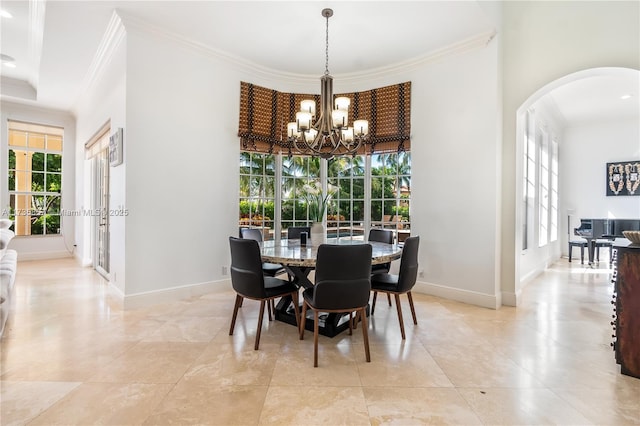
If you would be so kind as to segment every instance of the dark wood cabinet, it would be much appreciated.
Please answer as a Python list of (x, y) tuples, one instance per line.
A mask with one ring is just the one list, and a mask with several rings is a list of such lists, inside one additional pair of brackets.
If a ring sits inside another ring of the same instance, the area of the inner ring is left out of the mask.
[(612, 345), (615, 352), (616, 361), (621, 367), (621, 373), (633, 377), (640, 378), (640, 245), (615, 245), (614, 269), (613, 280), (615, 285), (614, 300), (614, 311), (612, 324), (614, 328), (613, 341)]

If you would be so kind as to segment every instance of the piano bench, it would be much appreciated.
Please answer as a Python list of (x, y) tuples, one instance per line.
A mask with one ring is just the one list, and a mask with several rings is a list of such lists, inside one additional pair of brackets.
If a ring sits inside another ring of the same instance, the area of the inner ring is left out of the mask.
[(581, 253), (581, 263), (584, 264), (584, 251), (587, 247), (587, 241), (569, 241), (568, 259), (570, 263), (572, 260), (572, 251), (573, 247), (580, 247)]
[(602, 248), (608, 248), (609, 250), (609, 264), (612, 264), (613, 258), (613, 243), (610, 241), (596, 241), (595, 243), (596, 259), (599, 263), (599, 249)]

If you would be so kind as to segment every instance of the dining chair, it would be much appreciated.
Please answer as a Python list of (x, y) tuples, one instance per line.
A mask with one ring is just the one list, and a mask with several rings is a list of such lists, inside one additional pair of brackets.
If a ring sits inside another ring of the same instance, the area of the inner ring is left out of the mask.
[(398, 275), (388, 273), (374, 274), (371, 277), (371, 286), (373, 293), (373, 299), (371, 309), (371, 315), (374, 314), (377, 295), (378, 292), (393, 294), (395, 297), (402, 338), (405, 339), (405, 333), (402, 310), (400, 300), (400, 295), (406, 293), (408, 298), (414, 324), (417, 325), (417, 321), (411, 291), (416, 282), (418, 271), (418, 260), (419, 236), (406, 238), (404, 245)]
[(318, 367), (318, 352), (319, 312), (349, 314), (349, 329), (352, 334), (352, 314), (355, 312), (361, 316), (366, 359), (370, 363), (370, 356), (366, 312), (370, 291), (372, 248), (370, 244), (342, 245), (321, 244), (318, 248), (317, 255), (315, 277), (315, 285), (303, 291), (303, 301), (302, 320), (300, 326), (300, 340), (304, 339), (307, 308), (312, 308), (314, 315), (314, 367)]
[(289, 227), (287, 230), (287, 238), (290, 239), (301, 239), (300, 235), (302, 232), (306, 232), (309, 237), (311, 232), (311, 227)]
[[(272, 277), (282, 274), (286, 272), (285, 268), (280, 264), (264, 262), (262, 264), (262, 270), (265, 275)], [(259, 242), (263, 242), (263, 236), (262, 232), (258, 229), (252, 228), (241, 228), (240, 232), (243, 239), (250, 239)], [(275, 308), (275, 301), (271, 300), (268, 306), (268, 312), (269, 320), (272, 321), (274, 316)], [(291, 279), (289, 276), (289, 282)]]
[(275, 277), (265, 276), (262, 270), (262, 262), (258, 242), (251, 239), (241, 239), (229, 236), (231, 255), (231, 275), (232, 287), (237, 292), (230, 328), (229, 335), (233, 335), (238, 310), (244, 298), (261, 301), (254, 349), (258, 351), (264, 311), (265, 302), (270, 302), (279, 297), (292, 296), (297, 326), (300, 322), (298, 306), (298, 289), (293, 283)]
[[(379, 228), (372, 228), (369, 232), (368, 241), (382, 242), (388, 244), (393, 244), (394, 240), (394, 235), (392, 230)], [(376, 264), (372, 265), (372, 274), (385, 273), (390, 273), (391, 263), (388, 263), (380, 264)], [(392, 306), (391, 302), (391, 298), (389, 294), (387, 294), (388, 302), (389, 306)]]
[[(264, 273), (269, 276), (276, 276), (285, 272), (285, 270), (281, 264), (263, 262), (262, 267)], [(241, 231), (242, 239), (249, 239), (261, 242), (263, 241), (263, 236), (262, 232), (258, 229), (252, 228), (243, 228)]]

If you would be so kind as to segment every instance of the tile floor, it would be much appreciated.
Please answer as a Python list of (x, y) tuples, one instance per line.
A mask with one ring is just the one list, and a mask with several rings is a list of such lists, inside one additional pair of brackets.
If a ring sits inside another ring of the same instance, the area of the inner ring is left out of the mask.
[(414, 295), (419, 324), (414, 326), (404, 297), (407, 340), (401, 341), (395, 309), (381, 303), (370, 321), (371, 363), (366, 363), (360, 329), (352, 336), (344, 333), (332, 339), (320, 336), (319, 368), (313, 369), (313, 334), (299, 342), (294, 326), (265, 320), (259, 352), (253, 350), (258, 303), (247, 300), (241, 310), (233, 337), (227, 333), (235, 295), (231, 290), (151, 307), (124, 310), (103, 280), (90, 269), (78, 267), (72, 260), (23, 262), (19, 264), (13, 310), (2, 339), (0, 421), (1, 425), (154, 425), (158, 424), (277, 425), (480, 424), (543, 424), (598, 425), (640, 424), (640, 380), (621, 375), (609, 345), (611, 338), (611, 289), (609, 269), (590, 269), (563, 259), (524, 288), (521, 307), (491, 310), (419, 294)]

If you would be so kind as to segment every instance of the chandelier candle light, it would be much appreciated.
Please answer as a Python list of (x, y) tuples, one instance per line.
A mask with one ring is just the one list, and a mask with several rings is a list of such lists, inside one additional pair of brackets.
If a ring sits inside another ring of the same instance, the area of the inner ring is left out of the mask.
[(333, 93), (333, 77), (329, 74), (328, 65), (328, 22), (334, 11), (329, 8), (324, 8), (321, 13), (326, 19), (326, 51), (325, 72), (321, 79), (320, 115), (317, 121), (313, 124), (316, 114), (316, 104), (314, 100), (302, 100), (301, 105), (301, 111), (296, 113), (296, 121), (288, 123), (287, 128), (288, 139), (299, 153), (305, 155), (319, 156), (323, 158), (331, 158), (337, 155), (350, 155), (355, 156), (369, 133), (367, 120), (355, 120), (352, 127), (348, 127), (348, 111), (351, 100), (347, 97), (339, 97), (334, 100)]

